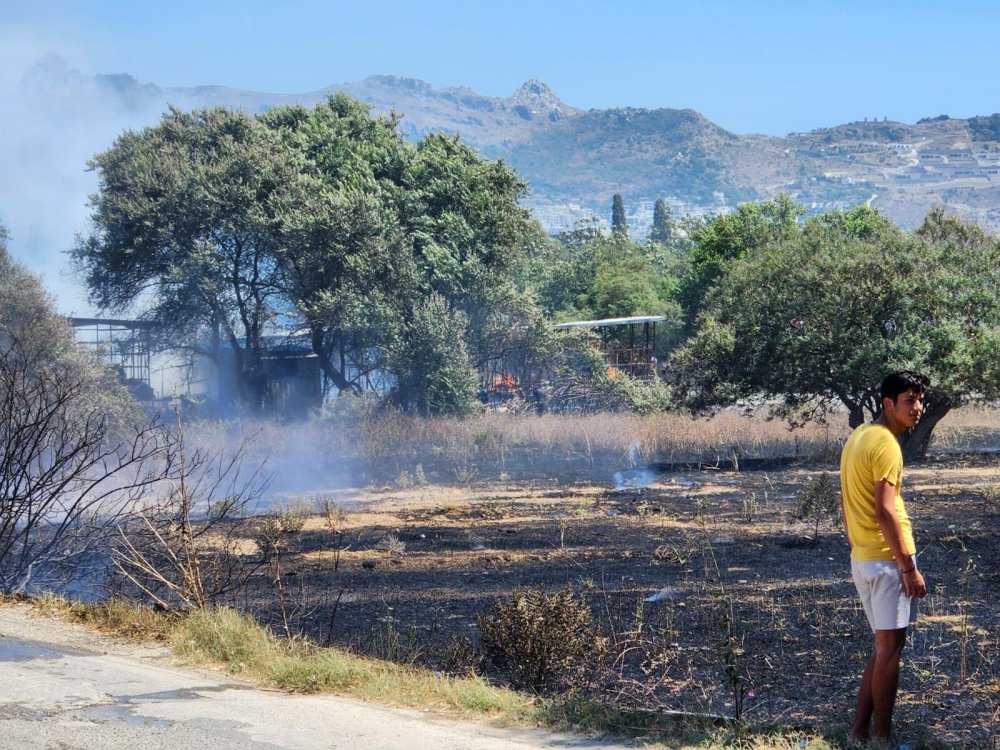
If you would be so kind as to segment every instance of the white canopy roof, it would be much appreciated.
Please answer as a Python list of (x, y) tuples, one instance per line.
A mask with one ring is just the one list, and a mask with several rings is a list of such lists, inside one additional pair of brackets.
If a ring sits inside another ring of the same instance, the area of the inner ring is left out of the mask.
[(593, 328), (617, 326), (646, 323), (653, 323), (667, 320), (667, 316), (638, 316), (634, 317), (618, 318), (585, 321), (567, 322), (554, 325), (554, 330), (561, 330), (577, 328)]

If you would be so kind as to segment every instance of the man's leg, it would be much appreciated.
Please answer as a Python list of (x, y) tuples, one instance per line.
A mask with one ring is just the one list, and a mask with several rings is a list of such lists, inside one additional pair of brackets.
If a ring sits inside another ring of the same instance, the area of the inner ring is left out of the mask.
[(863, 671), (857, 700), (855, 717), (849, 737), (849, 741), (853, 743), (866, 743), (870, 737), (871, 723), (873, 713), (872, 676), (876, 660), (876, 652), (874, 649)]
[(870, 682), (871, 686), (872, 715), (874, 720), (874, 738), (891, 746), (892, 736), (892, 718), (898, 687), (900, 661), (906, 638), (906, 628), (891, 630), (875, 630), (875, 650), (873, 656)]

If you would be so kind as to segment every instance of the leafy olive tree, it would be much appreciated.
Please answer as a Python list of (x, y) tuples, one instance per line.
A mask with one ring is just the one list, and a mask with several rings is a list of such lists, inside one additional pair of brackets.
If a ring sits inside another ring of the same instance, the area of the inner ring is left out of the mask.
[[(327, 376), (340, 390), (360, 388), (369, 371), (386, 369), (389, 349), (417, 329), (410, 325), (424, 301), (436, 293), (467, 317), (496, 299), (496, 290), (511, 282), (532, 227), (528, 212), (516, 203), (526, 186), (503, 161), (487, 161), (456, 137), (433, 133), (414, 145), (401, 138), (396, 117), (373, 117), (368, 106), (340, 94), (313, 108), (279, 107), (255, 117), (221, 108), (189, 113), (171, 110), (157, 127), (126, 133), (91, 163), (101, 180), (93, 202), (92, 231), (78, 242), (74, 255), (94, 299), (104, 310), (131, 310), (160, 324), (164, 345), (191, 348), (212, 358), (223, 369), (233, 360), (243, 402), (254, 410), (263, 404), (267, 333), (281, 323), (302, 324)], [(481, 360), (498, 348), (480, 337), (470, 355)], [(534, 313), (522, 304), (524, 324)]]
[(465, 343), (466, 318), (464, 314), (451, 308), (441, 295), (433, 293), (416, 304), (412, 316), (399, 340), (390, 350), (390, 365), (397, 378), (397, 384), (393, 396), (396, 403), (405, 408), (425, 412), (464, 415), (476, 409), (476, 380), (469, 363), (469, 355)]
[(878, 385), (886, 372), (907, 367), (926, 373), (933, 380), (921, 422), (903, 441), (909, 458), (924, 454), (935, 425), (953, 408), (973, 398), (994, 398), (1000, 395), (1000, 313), (1000, 245), (977, 229), (934, 211), (914, 234), (904, 232), (874, 210), (862, 207), (850, 211), (829, 213), (806, 222), (801, 231), (759, 247), (724, 267), (694, 335), (670, 362), (680, 398), (698, 410), (731, 403), (767, 402), (794, 422), (825, 414), (836, 403), (846, 407), (852, 427), (881, 413)]
[(302, 106), (275, 107), (259, 117), (275, 135), (298, 165), (302, 201), (286, 217), (279, 266), (283, 296), (309, 332), (311, 345), (326, 375), (339, 390), (360, 390), (369, 372), (386, 367), (384, 352), (401, 330), (409, 303), (417, 294), (417, 270), (400, 221), (404, 171), (414, 149), (398, 133), (396, 117), (372, 117), (369, 106), (340, 93), (310, 109)]
[[(288, 298), (310, 328), (314, 350), (338, 388), (353, 387), (368, 367), (386, 368), (385, 354), (422, 328), (413, 325), (429, 295), (440, 294), (449, 307), (469, 317), (488, 318), (498, 304), (510, 330), (524, 330), (536, 315), (530, 300), (514, 295), (521, 303), (514, 306), (496, 291), (510, 287), (532, 227), (527, 211), (516, 203), (526, 186), (503, 162), (485, 160), (456, 137), (432, 133), (413, 146), (402, 139), (394, 117), (373, 117), (368, 106), (339, 94), (311, 110), (300, 107), (276, 108), (261, 118), (296, 155), (309, 186), (305, 208), (294, 216), (282, 256)], [(499, 340), (480, 333), (469, 336), (469, 355), (480, 364), (510, 348), (513, 339), (505, 335)], [(482, 329), (500, 331), (495, 325)]]
[(693, 330), (697, 314), (701, 310), (705, 296), (719, 277), (728, 263), (743, 257), (754, 250), (795, 235), (797, 231), (797, 221), (804, 213), (804, 209), (783, 193), (771, 201), (741, 204), (734, 212), (722, 215), (692, 228), (691, 270), (681, 286), (680, 297), (686, 316), (689, 331)]
[(156, 322), (164, 344), (195, 349), (222, 367), (234, 359), (240, 396), (252, 410), (261, 407), (263, 396), (262, 362), (265, 331), (283, 307), (277, 259), (283, 240), (283, 223), (302, 199), (295, 166), (270, 130), (241, 111), (218, 108), (187, 113), (171, 109), (157, 126), (123, 133), (110, 148), (89, 162), (99, 175), (99, 188), (92, 200), (92, 232), (80, 239), (72, 253), (96, 304), (110, 311), (130, 310)]

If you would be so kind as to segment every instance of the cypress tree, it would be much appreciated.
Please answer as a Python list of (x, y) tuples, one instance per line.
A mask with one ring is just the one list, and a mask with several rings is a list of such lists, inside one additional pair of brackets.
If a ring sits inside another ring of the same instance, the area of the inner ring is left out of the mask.
[(617, 193), (613, 195), (612, 208), (612, 234), (616, 236), (628, 237), (629, 232), (622, 195)]
[(664, 245), (668, 245), (673, 241), (675, 233), (675, 225), (671, 210), (666, 204), (664, 198), (658, 198), (654, 204), (653, 221), (649, 238), (650, 240)]

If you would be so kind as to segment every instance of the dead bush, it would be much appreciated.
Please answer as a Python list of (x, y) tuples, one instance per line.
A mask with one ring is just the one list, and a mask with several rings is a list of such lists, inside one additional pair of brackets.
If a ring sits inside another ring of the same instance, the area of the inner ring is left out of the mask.
[(176, 432), (168, 444), (170, 472), (165, 475), (168, 491), (149, 502), (145, 508), (117, 524), (118, 535), (112, 548), (112, 563), (125, 585), (125, 594), (137, 594), (161, 608), (203, 609), (231, 595), (244, 591), (262, 562), (247, 554), (244, 521), (250, 508), (257, 507), (269, 481), (257, 466), (245, 470), (243, 445), (227, 453), (211, 454), (200, 449), (189, 453), (185, 447), (183, 426), (178, 414)]
[(982, 512), (984, 515), (1000, 513), (1000, 484), (988, 484), (983, 486), (979, 493), (979, 497), (981, 501)]
[(451, 636), (437, 655), (437, 662), (444, 673), (457, 676), (468, 676), (478, 673), (482, 660), (482, 656), (469, 637), (463, 634), (458, 634)]
[(514, 687), (542, 691), (562, 687), (573, 677), (589, 671), (606, 651), (606, 644), (598, 626), (591, 625), (591, 610), (583, 597), (578, 597), (568, 588), (550, 595), (541, 590), (529, 587), (513, 591), (508, 599), (498, 602), (487, 612), (477, 614), (475, 618), (487, 662), (508, 679)]

